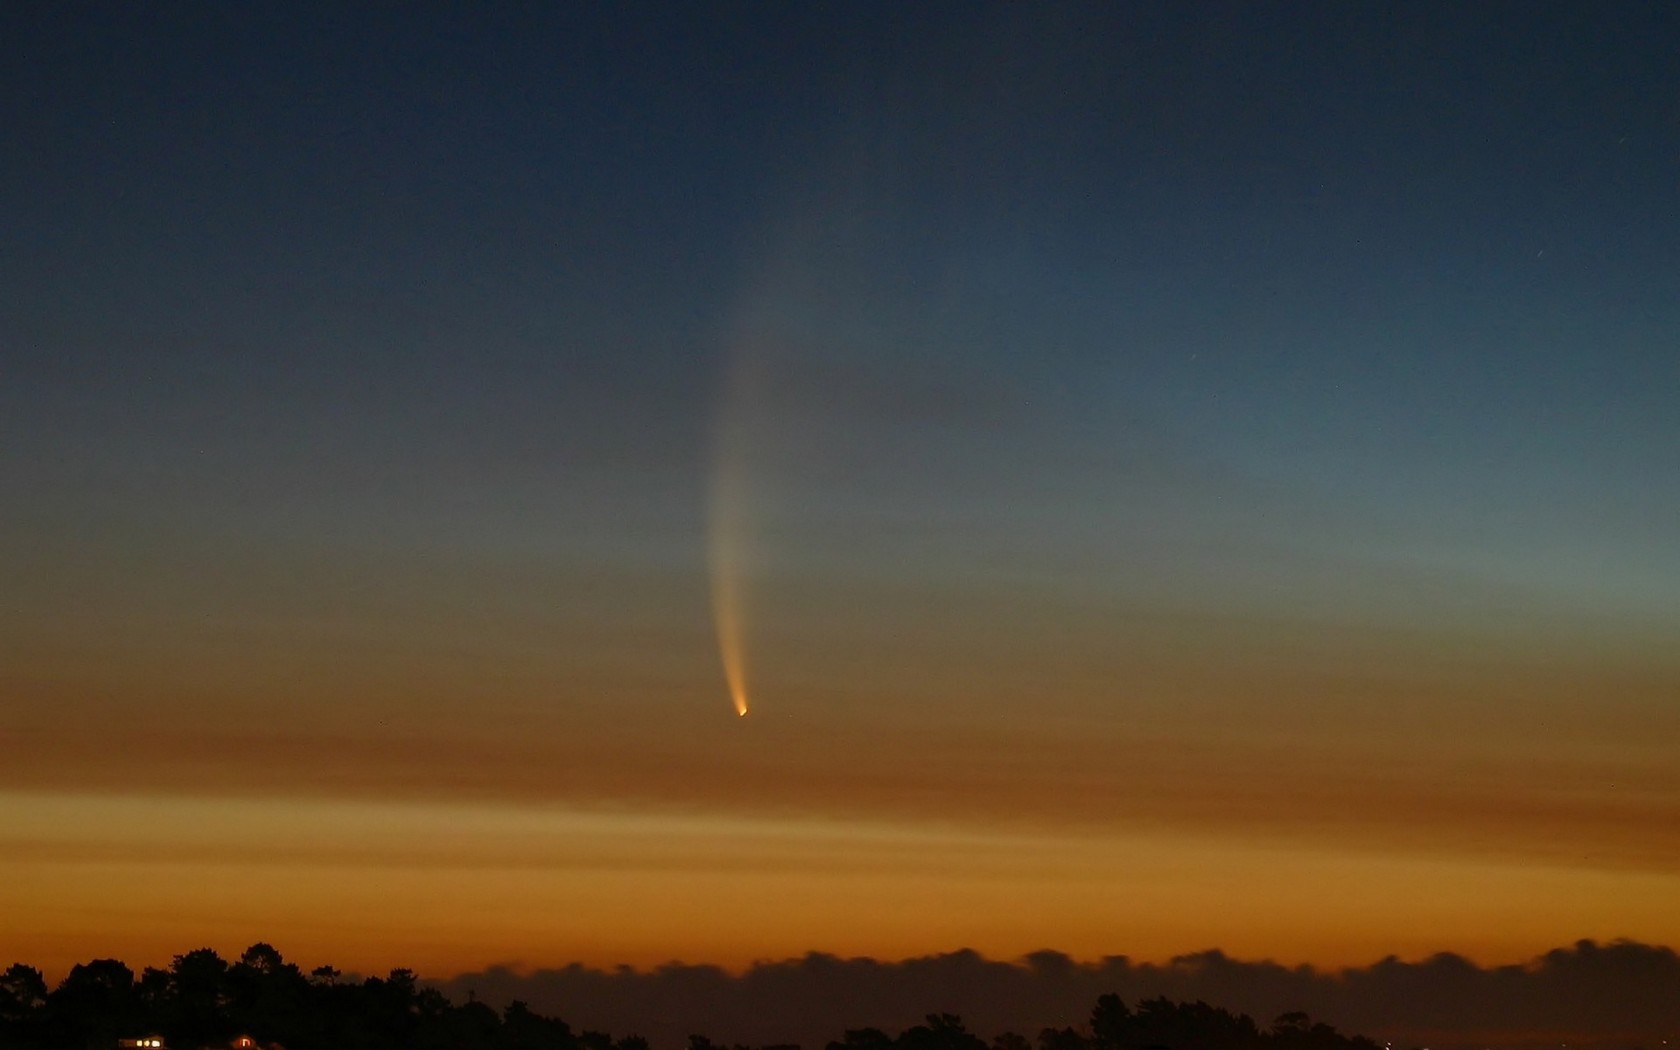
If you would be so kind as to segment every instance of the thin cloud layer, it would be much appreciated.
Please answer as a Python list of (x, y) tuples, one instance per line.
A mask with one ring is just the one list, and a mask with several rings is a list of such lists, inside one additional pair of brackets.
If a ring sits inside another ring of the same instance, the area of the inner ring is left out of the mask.
[(757, 963), (739, 976), (714, 966), (671, 963), (651, 971), (599, 970), (578, 965), (523, 973), (497, 966), (435, 983), (451, 996), (473, 995), (498, 1006), (516, 998), (565, 1018), (575, 1027), (641, 1033), (659, 1050), (679, 1048), (690, 1033), (703, 1033), (718, 1042), (791, 1043), (817, 1049), (849, 1028), (876, 1026), (896, 1033), (931, 1012), (957, 1012), (971, 1030), (988, 1037), (1009, 1029), (1032, 1036), (1043, 1027), (1083, 1024), (1097, 995), (1115, 991), (1130, 1005), (1155, 996), (1207, 1002), (1251, 1015), (1264, 1026), (1286, 1011), (1304, 1010), (1317, 1020), (1407, 1046), (1538, 1048), (1549, 1044), (1656, 1047), (1680, 1040), (1680, 958), (1672, 948), (1619, 940), (1604, 944), (1584, 939), (1523, 964), (1483, 967), (1450, 952), (1411, 962), (1391, 956), (1366, 967), (1326, 970), (1235, 959), (1217, 950), (1179, 956), (1164, 964), (1134, 962), (1122, 955), (1082, 963), (1054, 950), (1035, 953), (1016, 962), (992, 961), (969, 949), (895, 962), (812, 953), (797, 959)]

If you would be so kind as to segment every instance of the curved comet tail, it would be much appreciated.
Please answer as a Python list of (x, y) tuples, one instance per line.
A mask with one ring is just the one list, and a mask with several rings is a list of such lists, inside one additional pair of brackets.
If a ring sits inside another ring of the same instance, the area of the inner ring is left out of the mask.
[(738, 582), (731, 574), (715, 574), (713, 580), (713, 602), (720, 653), (729, 689), (737, 714), (744, 717), (748, 709), (747, 689), (744, 663), (745, 659), (738, 599)]
[(740, 461), (730, 434), (725, 433), (714, 468), (709, 519), (709, 558), (713, 611), (720, 653), (729, 690), (738, 716), (746, 716), (748, 699), (743, 631), (743, 549), (746, 537), (742, 503), (744, 486)]

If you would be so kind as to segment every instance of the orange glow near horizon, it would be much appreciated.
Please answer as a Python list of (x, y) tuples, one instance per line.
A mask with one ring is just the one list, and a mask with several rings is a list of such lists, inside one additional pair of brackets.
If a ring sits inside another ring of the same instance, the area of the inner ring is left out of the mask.
[[(645, 689), (588, 690), (588, 701), (556, 702), (548, 683), (573, 670), (539, 646), (520, 651), (554, 664), (504, 664), (497, 700), (463, 708), (474, 652), (499, 653), (506, 640), (459, 630), (455, 652), (407, 654), (407, 666), (348, 680), (306, 703), (266, 680), (232, 703), (215, 687), (231, 657), (211, 644), (139, 672), (85, 655), (74, 688), (20, 667), (7, 684), (16, 717), (0, 739), (0, 899), (28, 903), (9, 918), (7, 947), (22, 961), (50, 969), (109, 955), (148, 965), (203, 943), (233, 952), (265, 940), (294, 957), (372, 973), (400, 965), (439, 975), (498, 962), (653, 966), (673, 958), (735, 966), (817, 950), (894, 959), (969, 946), (1000, 959), (1047, 947), (1086, 959), (1114, 953), (1155, 960), (1215, 946), (1238, 956), (1339, 965), (1450, 950), (1500, 964), (1585, 937), (1680, 943), (1680, 828), (1672, 709), (1638, 698), (1674, 695), (1663, 662), (1487, 657), (1483, 667), (1407, 658), (1380, 635), (1318, 644), (1339, 661), (1271, 669), (1210, 625), (1193, 636), (1229, 663), (1179, 657), (1192, 632), (1155, 625), (1148, 657), (1092, 650), (1090, 672), (1173, 702), (1084, 700), (1070, 684), (1047, 700), (1006, 672), (1007, 644), (986, 639), (990, 677), (952, 663), (928, 686), (907, 682), (884, 703), (880, 665), (851, 659), (859, 650), (895, 657), (898, 640), (857, 627), (858, 644), (796, 652), (815, 688), (745, 734), (703, 702), (715, 672), (703, 618), (669, 683), (659, 647), (619, 677)], [(1417, 676), (1372, 677), (1361, 704), (1311, 703), (1359, 672), (1361, 658)], [(1060, 653), (1078, 655), (1097, 631), (1075, 622), (1059, 632)], [(779, 646), (762, 671), (787, 696), (794, 677)], [(1571, 704), (1584, 681), (1623, 703)], [(1525, 718), (1480, 697), (1520, 692)], [(117, 709), (104, 695), (143, 696)], [(1023, 628), (1021, 650), (1042, 642)]]
[(1665, 905), (1680, 889), (1673, 872), (1601, 871), (1500, 861), (1270, 845), (1228, 836), (1152, 830), (1113, 836), (1016, 833), (918, 825), (551, 808), (8, 793), (2, 798), (14, 820), (0, 844), (0, 893), (33, 906), (14, 916), (8, 947), (24, 960), (58, 973), (97, 954), (149, 966), (204, 942), (231, 953), (262, 939), (297, 957), (370, 973), (402, 965), (441, 976), (500, 962), (535, 968), (573, 962), (650, 967), (675, 959), (714, 962), (737, 970), (758, 959), (794, 957), (810, 949), (894, 959), (968, 947), (1005, 960), (1050, 945), (1081, 959), (1117, 953), (1155, 960), (1216, 946), (1233, 955), (1330, 966), (1367, 964), (1391, 952), (1422, 956), (1446, 944), (1481, 961), (1516, 962), (1584, 934), (1608, 938), (1633, 930), (1658, 939), (1680, 940), (1680, 922)]

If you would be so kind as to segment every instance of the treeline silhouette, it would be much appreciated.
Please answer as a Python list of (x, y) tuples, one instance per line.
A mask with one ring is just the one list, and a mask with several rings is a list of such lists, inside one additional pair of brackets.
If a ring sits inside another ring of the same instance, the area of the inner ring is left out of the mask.
[[(989, 1043), (965, 1029), (958, 1015), (930, 1014), (924, 1024), (913, 1026), (893, 1038), (875, 1027), (845, 1031), (844, 1039), (828, 1043), (826, 1050), (1035, 1050), (1086, 1050), (1381, 1050), (1377, 1043), (1364, 1037), (1344, 1035), (1328, 1024), (1313, 1022), (1304, 1012), (1283, 1013), (1268, 1029), (1261, 1029), (1252, 1018), (1199, 1002), (1185, 1003), (1158, 998), (1141, 1001), (1133, 1011), (1115, 994), (1105, 994), (1098, 997), (1085, 1032), (1071, 1027), (1041, 1029), (1034, 1042), (1016, 1032), (1003, 1032)], [(690, 1050), (708, 1050), (690, 1045)]]
[(110, 1050), (121, 1039), (159, 1037), (169, 1050), (233, 1046), (283, 1047), (287, 1050), (358, 1050), (472, 1048), (501, 1050), (649, 1050), (645, 1041), (635, 1037), (616, 1040), (597, 1032), (574, 1033), (563, 1021), (538, 1015), (516, 1001), (500, 1012), (477, 1000), (457, 1005), (437, 990), (420, 986), (411, 970), (397, 969), (385, 977), (352, 981), (326, 965), (306, 974), (267, 944), (258, 943), (231, 965), (210, 948), (177, 955), (167, 969), (148, 968), (138, 977), (120, 960), (101, 959), (78, 965), (49, 993), (39, 970), (17, 963), (0, 975), (0, 1046), (8, 1050)]
[[(77, 965), (50, 991), (40, 971), (19, 962), (0, 974), (0, 1050), (108, 1050), (123, 1040), (160, 1039), (169, 1050), (227, 1047), (303, 1050), (650, 1050), (644, 1038), (574, 1030), (563, 1020), (536, 1013), (519, 1000), (498, 1011), (472, 997), (458, 1005), (436, 989), (421, 986), (409, 969), (354, 981), (328, 965), (305, 973), (268, 944), (258, 943), (231, 964), (207, 947), (176, 956), (167, 969), (146, 968), (139, 976), (117, 959), (100, 959)], [(825, 1050), (1382, 1050), (1370, 1039), (1346, 1036), (1299, 1013), (1285, 1014), (1263, 1030), (1252, 1019), (1201, 1003), (1180, 1003), (1161, 998), (1143, 1001), (1132, 1010), (1113, 994), (1099, 996), (1086, 1029), (1045, 1028), (1033, 1039), (1008, 1031), (988, 1042), (967, 1030), (958, 1016), (940, 1012), (894, 1036), (876, 1028), (849, 1029)], [(691, 1035), (686, 1050), (751, 1050)], [(799, 1050), (788, 1044), (758, 1050)]]

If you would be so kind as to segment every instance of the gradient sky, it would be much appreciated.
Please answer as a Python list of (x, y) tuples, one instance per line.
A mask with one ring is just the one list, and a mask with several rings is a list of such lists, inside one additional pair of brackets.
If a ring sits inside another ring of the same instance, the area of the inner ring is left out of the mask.
[[(969, 946), (1006, 959), (1038, 948), (1154, 959), (1203, 948), (1328, 966), (1447, 949), (1502, 963), (1586, 936), (1680, 944), (1680, 66), (1673, 4), (918, 4), (402, 6), (346, 15), (334, 5), (6, 5), (0, 28), (0, 899), (8, 903), (4, 951), (54, 973), (95, 955), (154, 965), (203, 942), (229, 953), (263, 939), (303, 962), (447, 974), (491, 964), (716, 962), (730, 967), (817, 950), (892, 958)], [(735, 717), (718, 652), (713, 586), (732, 594), (753, 711)]]

